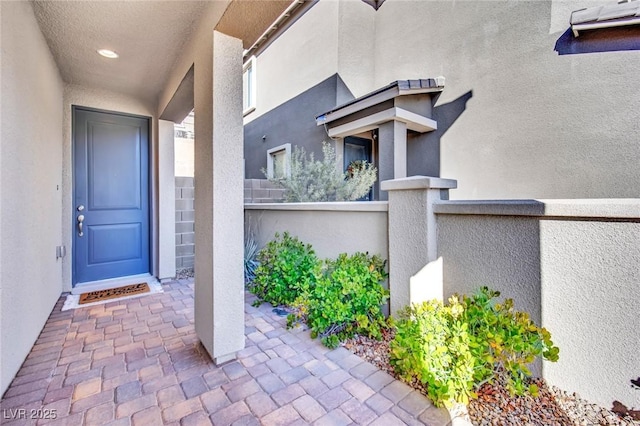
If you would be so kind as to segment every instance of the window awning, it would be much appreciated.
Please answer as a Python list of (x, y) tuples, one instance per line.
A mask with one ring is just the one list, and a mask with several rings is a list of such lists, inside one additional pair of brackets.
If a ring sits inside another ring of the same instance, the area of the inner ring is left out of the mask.
[(397, 80), (386, 86), (341, 105), (316, 117), (317, 126), (327, 125), (327, 130), (330, 137), (342, 137), (377, 128), (382, 123), (394, 120), (404, 122), (409, 130), (423, 133), (437, 129), (437, 123), (430, 118), (410, 110), (407, 103), (398, 104), (392, 103), (381, 109), (377, 106), (386, 105), (386, 101), (393, 102), (400, 98), (411, 98), (416, 95), (429, 94), (436, 97), (444, 88), (444, 77), (413, 80)]
[(635, 25), (640, 24), (640, 1), (634, 0), (627, 0), (616, 4), (600, 6), (577, 10), (572, 12), (570, 20), (571, 28), (575, 37), (579, 37), (579, 31)]

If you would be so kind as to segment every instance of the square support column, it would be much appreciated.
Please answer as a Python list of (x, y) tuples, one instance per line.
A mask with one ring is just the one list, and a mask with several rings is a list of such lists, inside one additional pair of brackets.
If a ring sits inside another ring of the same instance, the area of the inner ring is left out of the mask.
[(388, 191), (389, 251), (389, 271), (390, 311), (392, 315), (405, 306), (434, 298), (443, 299), (442, 264), (437, 255), (436, 219), (433, 210), (433, 204), (448, 198), (448, 190), (457, 186), (456, 180), (420, 176), (410, 177), (381, 182), (381, 191)]
[(159, 119), (158, 144), (158, 220), (159, 224), (158, 239), (158, 270), (157, 275), (159, 279), (171, 278), (175, 276), (176, 269), (175, 242), (175, 180), (174, 159), (175, 155), (174, 134), (174, 122)]
[[(407, 176), (407, 128), (405, 123), (394, 120), (379, 125), (378, 138), (379, 162), (378, 173), (380, 182), (388, 180), (403, 178)], [(380, 200), (387, 200), (388, 194), (380, 191)]]
[(244, 213), (243, 208), (243, 134), (242, 111), (242, 40), (214, 31), (211, 37), (211, 43), (202, 43), (203, 49), (196, 54), (194, 87), (195, 109), (195, 223), (196, 244), (195, 267), (195, 327), (198, 337), (216, 364), (234, 359), (236, 352), (244, 347), (244, 299), (243, 258)]
[(394, 163), (394, 179), (398, 179), (407, 177), (407, 128), (406, 123), (395, 120), (393, 122), (393, 143), (394, 157), (393, 155)]

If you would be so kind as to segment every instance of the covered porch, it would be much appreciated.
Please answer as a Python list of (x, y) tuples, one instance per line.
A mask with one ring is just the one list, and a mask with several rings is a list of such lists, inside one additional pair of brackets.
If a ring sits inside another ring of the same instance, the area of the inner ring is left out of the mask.
[[(148, 186), (143, 187), (147, 233), (136, 239), (148, 260), (135, 277), (164, 282), (175, 276), (175, 222), (173, 164), (173, 122), (180, 121), (192, 110), (196, 111), (195, 134), (197, 200), (195, 208), (197, 244), (194, 319), (195, 334), (203, 352), (217, 363), (231, 361), (244, 346), (243, 319), (244, 294), (242, 268), (243, 223), (242, 62), (243, 50), (251, 46), (291, 4), (290, 0), (251, 2), (233, 0), (208, 2), (3, 2), (0, 7), (2, 23), (2, 123), (1, 180), (2, 198), (0, 276), (0, 395), (5, 393), (27, 357), (63, 292), (78, 292), (83, 282), (76, 277), (77, 239), (92, 232), (86, 227), (91, 206), (75, 202), (78, 188), (74, 122), (74, 108), (145, 119), (148, 123), (144, 169)], [(97, 51), (106, 48), (120, 55), (117, 59), (100, 57)], [(127, 244), (115, 241), (109, 244), (111, 252)], [(90, 284), (104, 287), (109, 281), (99, 280)], [(115, 155), (103, 164), (118, 164)], [(103, 180), (107, 187), (112, 176), (106, 174)], [(98, 156), (92, 160), (98, 164), (106, 158)], [(121, 276), (106, 276), (110, 279), (128, 279)]]

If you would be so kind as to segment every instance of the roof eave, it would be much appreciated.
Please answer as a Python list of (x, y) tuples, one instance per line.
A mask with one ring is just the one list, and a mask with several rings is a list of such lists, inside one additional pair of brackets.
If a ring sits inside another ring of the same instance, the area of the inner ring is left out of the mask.
[(412, 95), (430, 93), (440, 94), (444, 88), (444, 78), (440, 77), (436, 79), (418, 80), (421, 81), (428, 81), (433, 80), (434, 87), (425, 87), (411, 88), (409, 84), (410, 80), (403, 80), (395, 81), (390, 84), (368, 94), (345, 103), (316, 117), (316, 122), (318, 126), (326, 124), (359, 111), (394, 98), (400, 96)]
[(596, 21), (577, 24), (572, 24), (571, 28), (573, 33), (575, 37), (578, 37), (580, 31), (600, 29), (612, 28), (636, 25), (640, 25), (640, 17), (635, 17), (628, 19), (617, 20), (601, 21)]

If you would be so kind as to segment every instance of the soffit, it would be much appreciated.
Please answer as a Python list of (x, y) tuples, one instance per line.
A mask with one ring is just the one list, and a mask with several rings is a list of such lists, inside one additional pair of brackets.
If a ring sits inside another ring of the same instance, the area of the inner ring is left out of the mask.
[[(33, 7), (42, 32), (54, 57), (63, 79), (67, 83), (125, 93), (150, 103), (155, 103), (183, 46), (192, 34), (199, 19), (207, 6), (226, 7), (229, 2), (223, 1), (210, 2), (206, 1), (33, 1)], [(101, 47), (116, 51), (121, 56), (115, 60), (101, 57), (95, 51)]]
[(243, 46), (246, 50), (259, 38), (268, 27), (278, 20), (279, 16), (296, 0), (236, 0), (231, 3), (217, 25), (216, 30), (226, 34), (243, 40)]

